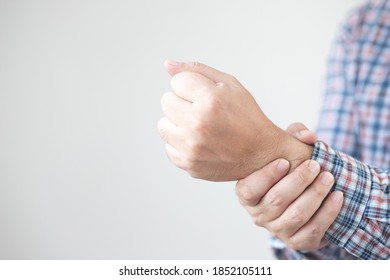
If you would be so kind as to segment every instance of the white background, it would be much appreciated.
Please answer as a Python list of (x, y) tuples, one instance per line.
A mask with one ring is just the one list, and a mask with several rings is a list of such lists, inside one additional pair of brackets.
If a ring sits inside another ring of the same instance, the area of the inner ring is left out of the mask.
[[(304, 261), (298, 262), (266, 260), (156, 260), (77, 260), (0, 260), (0, 278), (10, 280), (22, 280), (26, 279), (41, 280), (66, 280), (73, 279), (77, 280), (92, 279), (96, 280), (143, 279), (153, 280), (168, 279), (190, 279), (199, 280), (203, 279), (224, 280), (237, 280), (262, 279), (283, 280), (287, 279), (312, 280), (314, 275), (318, 275), (319, 270), (323, 279), (333, 279), (347, 276), (355, 280), (364, 280), (381, 275), (388, 275), (390, 268), (384, 260), (368, 261), (357, 260), (331, 261), (322, 260), (308, 263)], [(157, 275), (152, 269), (162, 270), (174, 272), (177, 267), (175, 276), (165, 276)], [(127, 272), (134, 274), (138, 267), (138, 275), (120, 275), (120, 269), (124, 269), (126, 265)], [(185, 275), (185, 271), (195, 273), (195, 268), (197, 273), (191, 276)], [(214, 275), (214, 267), (216, 267), (216, 275)], [(200, 268), (204, 274), (199, 273)], [(251, 270), (255, 272), (251, 276)]]
[(265, 113), (277, 124), (284, 128), (291, 122), (301, 121), (314, 129), (321, 102), (322, 85), (327, 55), (333, 35), (348, 10), (361, 1), (355, 0), (283, 0), (208, 1), (204, 0), (82, 1), (10, 1), (0, 0), (0, 259), (268, 259), (273, 257), (268, 248), (266, 231), (255, 227), (235, 198), (234, 183), (211, 183), (193, 179), (168, 161), (156, 130), (156, 124), (161, 115), (160, 96), (169, 89), (169, 77), (164, 71), (162, 63), (167, 57), (185, 61), (197, 60), (234, 75), (251, 91)]

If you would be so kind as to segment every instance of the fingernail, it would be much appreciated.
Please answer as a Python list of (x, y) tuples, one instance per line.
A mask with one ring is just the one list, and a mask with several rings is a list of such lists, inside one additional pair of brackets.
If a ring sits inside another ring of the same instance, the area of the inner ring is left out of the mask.
[(284, 159), (280, 159), (277, 165), (277, 171), (281, 173), (286, 171), (289, 167), (289, 163), (288, 161)]
[(323, 173), (321, 179), (321, 181), (324, 185), (329, 186), (332, 184), (333, 184), (334, 178), (333, 180), (333, 176), (329, 173)]
[(319, 164), (315, 161), (314, 160), (310, 160), (308, 165), (309, 169), (313, 174), (317, 174), (320, 168)]
[(339, 203), (343, 198), (343, 193), (339, 191), (338, 191), (334, 192), (334, 193), (332, 197), (332, 199), (335, 203)]
[(166, 63), (172, 66), (175, 66), (176, 67), (180, 65), (180, 62), (176, 62), (178, 61), (168, 59), (167, 61), (166, 59)]

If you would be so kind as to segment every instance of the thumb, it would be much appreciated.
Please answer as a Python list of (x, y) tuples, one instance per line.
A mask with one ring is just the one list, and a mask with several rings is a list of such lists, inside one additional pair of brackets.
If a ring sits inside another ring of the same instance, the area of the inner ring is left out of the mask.
[(302, 142), (309, 145), (314, 145), (317, 140), (317, 136), (315, 132), (309, 130), (306, 126), (301, 123), (294, 123), (290, 125), (289, 126), (286, 130), (288, 133)]
[(173, 76), (181, 72), (195, 72), (204, 76), (216, 83), (222, 82), (227, 83), (231, 82), (234, 78), (226, 73), (222, 72), (204, 64), (197, 62), (179, 62), (172, 60), (166, 60), (164, 63), (165, 68), (170, 75)]

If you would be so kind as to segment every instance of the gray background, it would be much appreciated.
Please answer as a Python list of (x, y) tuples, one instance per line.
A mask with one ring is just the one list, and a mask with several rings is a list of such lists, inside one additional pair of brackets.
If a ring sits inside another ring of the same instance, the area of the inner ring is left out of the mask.
[(334, 31), (348, 9), (360, 1), (353, 0), (243, 1), (168, 0), (164, 1), (13, 1), (0, 1), (0, 259), (254, 259), (271, 258), (265, 230), (255, 227), (234, 196), (234, 183), (211, 183), (191, 178), (168, 161), (155, 126), (161, 115), (160, 96), (169, 89), (169, 77), (164, 71), (162, 64), (165, 58), (202, 61), (236, 76), (253, 94), (263, 109), (275, 123), (283, 127), (294, 121), (301, 121), (314, 128), (321, 99), (321, 86), (327, 54)]

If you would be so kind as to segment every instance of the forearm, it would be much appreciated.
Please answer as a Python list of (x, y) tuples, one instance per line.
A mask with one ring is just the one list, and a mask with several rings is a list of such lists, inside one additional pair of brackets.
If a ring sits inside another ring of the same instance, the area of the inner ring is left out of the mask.
[(254, 160), (253, 163), (254, 165), (248, 175), (253, 172), (262, 168), (269, 163), (279, 158), (283, 158), (289, 161), (290, 165), (290, 173), (298, 167), (304, 161), (312, 158), (314, 148), (312, 145), (308, 145), (298, 140), (287, 132), (276, 126), (272, 124), (267, 127), (269, 133), (266, 138), (265, 144), (262, 144), (262, 147), (259, 148), (259, 155), (258, 160)]

